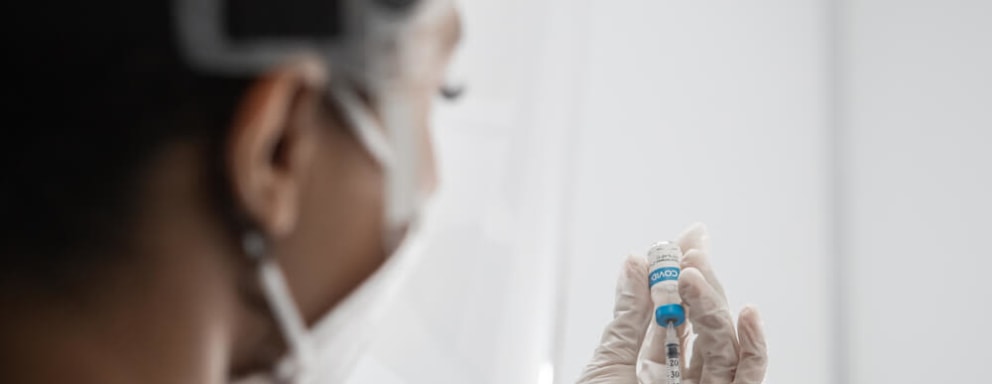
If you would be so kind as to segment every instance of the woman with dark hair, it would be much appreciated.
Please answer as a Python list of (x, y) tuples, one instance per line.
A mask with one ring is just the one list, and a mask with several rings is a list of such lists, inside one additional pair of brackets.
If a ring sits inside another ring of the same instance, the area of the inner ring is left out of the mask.
[[(5, 184), (0, 189), (0, 215), (5, 222), (0, 243), (0, 383), (222, 383), (243, 379), (339, 382), (346, 377), (370, 321), (367, 310), (411, 251), (418, 218), (435, 182), (432, 144), (427, 133), (429, 112), (460, 30), (457, 11), (446, 0), (155, 0), (141, 1), (101, 0), (82, 2), (17, 2), (15, 15), (24, 22), (5, 23), (5, 33), (17, 40), (6, 48), (11, 77), (6, 88), (16, 106), (0, 163)], [(765, 363), (763, 342), (754, 312), (743, 313), (739, 339), (707, 262), (699, 256), (682, 283), (691, 321), (697, 323), (700, 382), (761, 382)], [(632, 260), (618, 294), (617, 315), (582, 382), (634, 383), (634, 365), (651, 313), (643, 261)], [(700, 248), (705, 236), (697, 231), (685, 237), (683, 246)]]

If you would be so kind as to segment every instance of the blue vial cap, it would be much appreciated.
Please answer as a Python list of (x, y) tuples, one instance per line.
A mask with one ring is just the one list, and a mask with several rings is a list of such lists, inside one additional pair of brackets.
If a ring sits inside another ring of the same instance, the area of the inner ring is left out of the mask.
[(655, 315), (655, 319), (659, 326), (666, 327), (670, 321), (676, 326), (679, 326), (685, 322), (685, 311), (682, 305), (676, 304), (668, 304), (656, 308)]

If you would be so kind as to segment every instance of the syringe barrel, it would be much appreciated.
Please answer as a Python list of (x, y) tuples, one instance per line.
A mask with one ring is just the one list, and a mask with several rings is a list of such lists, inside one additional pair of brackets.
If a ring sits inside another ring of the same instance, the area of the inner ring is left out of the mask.
[(648, 251), (649, 279), (649, 285), (651, 297), (656, 308), (655, 317), (659, 326), (664, 327), (671, 323), (678, 327), (685, 321), (685, 314), (678, 288), (678, 280), (680, 273), (680, 262), (682, 255), (681, 250), (677, 244), (667, 241), (654, 244)]

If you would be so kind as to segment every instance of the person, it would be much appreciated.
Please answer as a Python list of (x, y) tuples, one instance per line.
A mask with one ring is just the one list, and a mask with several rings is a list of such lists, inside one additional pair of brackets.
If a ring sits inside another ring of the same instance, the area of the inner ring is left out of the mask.
[[(394, 265), (408, 259), (424, 204), (436, 184), (428, 117), (437, 92), (445, 88), (444, 71), (462, 28), (456, 8), (447, 0), (100, 0), (84, 2), (16, 2), (17, 19), (4, 26), (9, 37), (7, 92), (15, 104), (1, 161), (3, 169), (0, 299), (0, 383), (106, 383), (342, 382), (363, 342), (357, 335)], [(744, 310), (735, 332), (723, 292), (708, 264), (704, 230), (697, 226), (680, 240), (687, 252), (680, 286), (695, 330), (694, 353), (684, 383), (758, 383), (764, 375), (766, 356), (756, 311)], [(631, 258), (618, 286), (615, 316), (580, 383), (637, 383), (635, 363), (642, 361), (650, 374), (656, 352), (649, 329), (651, 306), (643, 260)], [(643, 342), (646, 359), (637, 359)]]

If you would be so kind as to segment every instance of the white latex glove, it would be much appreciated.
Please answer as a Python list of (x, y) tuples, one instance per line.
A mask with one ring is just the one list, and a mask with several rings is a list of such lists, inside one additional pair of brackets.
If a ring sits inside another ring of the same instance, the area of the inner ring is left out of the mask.
[[(741, 311), (736, 331), (723, 289), (718, 281), (708, 260), (708, 236), (705, 225), (695, 224), (683, 233), (678, 242), (684, 253), (679, 288), (691, 327), (683, 325), (679, 329), (683, 354), (686, 349), (690, 327), (696, 335), (687, 369), (684, 355), (681, 381), (685, 384), (757, 384), (763, 381), (767, 364), (766, 346), (759, 316), (755, 309), (747, 307)], [(653, 320), (654, 307), (649, 292), (646, 259), (632, 255), (626, 261), (617, 285), (613, 320), (605, 328), (601, 343), (577, 384), (666, 384), (664, 332)]]

